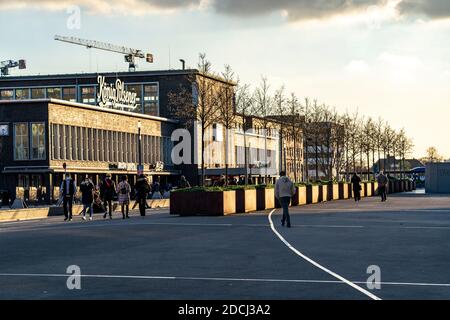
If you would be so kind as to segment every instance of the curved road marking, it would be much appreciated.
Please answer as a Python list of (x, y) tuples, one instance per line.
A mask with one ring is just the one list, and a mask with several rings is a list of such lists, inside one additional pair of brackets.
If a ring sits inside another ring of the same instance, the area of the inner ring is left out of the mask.
[(290, 244), (275, 228), (272, 220), (272, 216), (276, 209), (273, 209), (268, 216), (269, 223), (272, 230), (278, 237), (289, 249), (308, 262), (327, 273), (345, 283), (369, 297), (374, 300), (380, 300), (382, 299), (359, 286), (343, 277), (326, 268), (308, 257), (302, 253)]

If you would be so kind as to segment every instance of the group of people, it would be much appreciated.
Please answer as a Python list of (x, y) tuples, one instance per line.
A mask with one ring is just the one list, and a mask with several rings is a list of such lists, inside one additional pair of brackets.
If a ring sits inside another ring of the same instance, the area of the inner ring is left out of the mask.
[[(277, 181), (275, 187), (275, 195), (279, 202), (283, 210), (283, 213), (281, 222), (282, 226), (286, 225), (289, 229), (291, 226), (289, 211), (289, 206), (292, 198), (296, 192), (294, 183), (287, 177), (285, 172), (283, 170), (280, 174), (280, 177)], [(387, 201), (387, 191), (389, 180), (387, 176), (381, 171), (377, 176), (376, 179), (378, 183), (378, 191), (382, 202)], [(355, 173), (351, 179), (352, 187), (355, 201), (358, 202), (361, 200), (361, 178)]]
[[(376, 179), (378, 184), (378, 192), (381, 197), (381, 201), (383, 202), (387, 201), (387, 190), (389, 182), (389, 178), (385, 175), (383, 171), (382, 171), (377, 175)], [(359, 202), (361, 199), (361, 178), (355, 173), (354, 173), (351, 179), (352, 188), (354, 196), (355, 202)]]
[[(116, 200), (121, 208), (122, 218), (129, 219), (130, 204), (132, 192), (132, 188), (125, 174), (120, 178), (120, 182), (116, 185), (115, 181), (111, 179), (111, 175), (107, 174), (105, 178), (98, 187), (87, 174), (80, 185), (81, 203), (83, 204), (82, 219), (86, 221), (86, 215), (89, 210), (89, 220), (93, 219), (94, 208), (100, 208), (100, 211), (104, 212), (103, 218), (106, 219), (108, 215), (111, 220), (114, 209), (114, 203)], [(145, 216), (145, 210), (148, 208), (147, 199), (151, 193), (153, 199), (157, 199), (168, 198), (169, 194), (172, 189), (172, 184), (167, 184), (163, 189), (156, 178), (151, 186), (145, 175), (140, 174), (134, 186), (135, 198), (135, 206), (139, 205), (139, 211), (141, 216)], [(65, 221), (72, 221), (72, 211), (73, 203), (77, 189), (76, 183), (68, 172), (65, 179), (61, 184), (60, 189), (64, 211)], [(186, 188), (191, 186), (184, 176), (180, 179), (180, 187)]]

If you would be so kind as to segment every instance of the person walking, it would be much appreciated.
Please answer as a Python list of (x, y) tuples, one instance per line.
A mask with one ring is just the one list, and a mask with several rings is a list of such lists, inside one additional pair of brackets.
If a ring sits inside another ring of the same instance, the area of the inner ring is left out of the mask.
[(295, 194), (295, 187), (292, 181), (287, 177), (285, 171), (280, 172), (280, 177), (277, 181), (275, 185), (275, 196), (279, 201), (283, 209), (283, 216), (281, 222), (283, 227), (287, 221), (287, 227), (290, 228), (291, 224), (289, 212), (289, 206), (292, 198)]
[(77, 188), (75, 182), (71, 177), (72, 176), (68, 173), (67, 173), (64, 180), (62, 182), (60, 187), (61, 193), (63, 200), (63, 206), (65, 218), (64, 221), (68, 221), (66, 220), (72, 221), (72, 210), (74, 197), (77, 191)]
[(131, 187), (127, 180), (127, 176), (124, 174), (121, 178), (121, 182), (119, 183), (117, 187), (118, 199), (119, 203), (121, 206), (121, 210), (123, 217), (123, 219), (127, 218), (128, 220), (129, 216), (129, 207), (130, 199)]
[(381, 201), (383, 202), (387, 201), (387, 186), (389, 181), (383, 171), (380, 171), (379, 175), (377, 176), (378, 188), (378, 192), (381, 197)]
[(136, 201), (137, 201), (139, 205), (140, 215), (145, 217), (146, 201), (147, 197), (150, 191), (150, 186), (147, 179), (146, 179), (145, 175), (141, 174), (138, 178), (135, 185), (136, 195)]
[(113, 205), (112, 202), (116, 194), (116, 187), (115, 182), (111, 179), (111, 175), (110, 174), (106, 174), (106, 176), (100, 187), (100, 194), (103, 202), (105, 206), (105, 212), (103, 218), (104, 218), (104, 220), (109, 212), (109, 216), (111, 220), (112, 218)]
[(361, 199), (361, 187), (360, 182), (361, 184), (361, 178), (355, 173), (354, 173), (351, 179), (352, 187), (354, 195), (355, 202), (359, 202)]
[(82, 217), (83, 220), (86, 220), (86, 212), (88, 208), (90, 216), (88, 219), (92, 221), (93, 217), (93, 209), (94, 195), (94, 191), (95, 187), (92, 181), (88, 175), (86, 175), (84, 180), (83, 181), (80, 185), (80, 190), (82, 194), (82, 202), (83, 206)]

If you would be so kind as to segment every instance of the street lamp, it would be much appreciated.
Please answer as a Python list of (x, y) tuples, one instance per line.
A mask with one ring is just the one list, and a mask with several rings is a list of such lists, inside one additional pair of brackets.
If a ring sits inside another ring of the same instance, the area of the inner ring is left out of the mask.
[(141, 128), (142, 126), (141, 121), (138, 121), (138, 125), (137, 123), (138, 129), (138, 162), (139, 160), (138, 169), (137, 167), (138, 174), (142, 174), (144, 170), (143, 171), (142, 162), (142, 158), (141, 133)]

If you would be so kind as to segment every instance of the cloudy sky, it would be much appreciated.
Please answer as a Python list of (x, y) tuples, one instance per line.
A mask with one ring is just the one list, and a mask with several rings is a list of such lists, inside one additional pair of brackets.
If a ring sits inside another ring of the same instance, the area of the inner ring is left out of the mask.
[[(188, 66), (195, 66), (199, 52), (205, 52), (218, 72), (229, 63), (244, 82), (256, 85), (262, 75), (266, 76), (274, 89), (284, 84), (288, 92), (294, 92), (301, 97), (315, 98), (344, 112), (348, 110), (376, 118), (384, 117), (396, 128), (404, 128), (415, 141), (415, 157), (423, 156), (427, 147), (434, 145), (445, 157), (450, 158), (450, 0), (244, 0), (61, 0), (22, 0), (10, 1), (0, 0), (0, 60), (27, 58), (28, 70), (14, 74), (37, 74), (127, 70), (122, 55), (87, 49), (54, 41), (54, 34), (75, 36), (129, 46), (152, 52), (155, 58), (154, 65), (141, 64), (140, 70), (180, 68), (179, 58), (185, 59)], [(80, 9), (80, 21), (76, 18)]]

